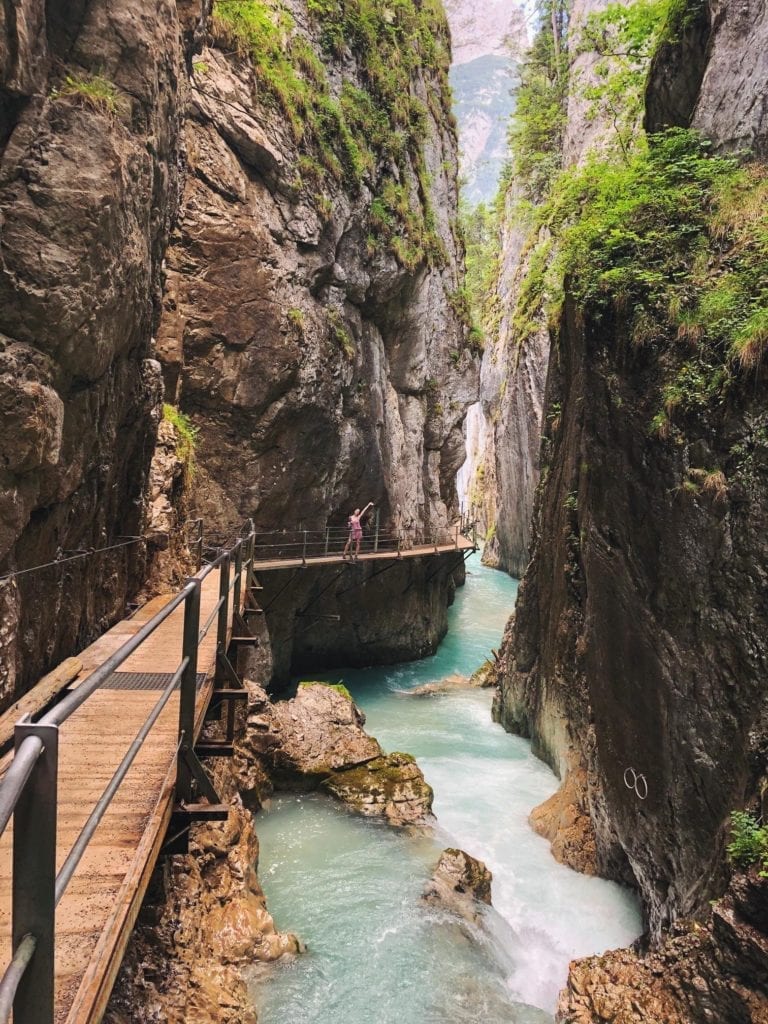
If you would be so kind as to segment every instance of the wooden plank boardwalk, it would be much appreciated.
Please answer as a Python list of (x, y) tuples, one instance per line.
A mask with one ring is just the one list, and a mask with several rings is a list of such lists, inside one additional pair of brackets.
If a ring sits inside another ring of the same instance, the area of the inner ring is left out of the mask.
[[(476, 546), (472, 540), (460, 534), (455, 541), (443, 544), (421, 545), (397, 550), (361, 551), (357, 562), (369, 561), (416, 558), (454, 552), (466, 552), (475, 550)], [(323, 555), (310, 555), (305, 559), (297, 556), (269, 558), (260, 558), (257, 548), (253, 566), (255, 572), (295, 567), (342, 564), (346, 561), (340, 552)]]
[[(94, 835), (56, 911), (56, 1024), (90, 1024), (101, 1018), (170, 820), (174, 793), (179, 721), (178, 690), (165, 706)], [(58, 790), (57, 871), (93, 808), (158, 699), (161, 690), (101, 689), (97, 690), (60, 728)], [(184, 609), (182, 605), (121, 665), (120, 672), (174, 673), (180, 662)], [(80, 655), (84, 668), (76, 683), (80, 683), (131, 637), (170, 599), (166, 597), (150, 601), (131, 618), (120, 622)], [(12, 830), (10, 826), (0, 840), (0, 955), (4, 964), (10, 960), (11, 869)], [(198, 734), (212, 690), (216, 656), (216, 629), (212, 628), (199, 646), (198, 672), (206, 677), (196, 696), (196, 730)], [(211, 572), (201, 585), (201, 623), (206, 621), (218, 598), (219, 573)]]
[[(102, 1017), (154, 867), (168, 829), (174, 804), (179, 736), (179, 692), (177, 688), (161, 712), (97, 828), (55, 912), (55, 1024), (98, 1024)], [(57, 873), (93, 810), (181, 661), (185, 607), (182, 603), (144, 641), (59, 727), (57, 826)], [(199, 625), (214, 621), (198, 647), (198, 685), (195, 701), (195, 739), (199, 736), (213, 689), (217, 654), (216, 606), (219, 599), (220, 572), (201, 572)], [(83, 666), (70, 688), (78, 688), (171, 601), (171, 595), (151, 600), (128, 619), (122, 620), (78, 656)], [(0, 969), (11, 960), (12, 824), (0, 838)], [(473, 542), (457, 534), (452, 543), (424, 545), (398, 550), (361, 551), (359, 561), (409, 559), (474, 550)], [(254, 572), (304, 566), (342, 564), (342, 554), (263, 558), (253, 551)], [(241, 606), (252, 576), (243, 568), (240, 582)], [(135, 674), (153, 674), (152, 688), (139, 688)], [(233, 604), (228, 600), (227, 643), (232, 636)], [(0, 777), (7, 770), (12, 754), (0, 760)], [(116, 682), (130, 686), (113, 689)]]

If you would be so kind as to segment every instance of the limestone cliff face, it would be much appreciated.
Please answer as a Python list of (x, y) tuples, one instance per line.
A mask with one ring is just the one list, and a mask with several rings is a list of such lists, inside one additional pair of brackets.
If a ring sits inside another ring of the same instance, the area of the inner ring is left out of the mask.
[[(559, 409), (545, 428), (546, 476), (536, 498), (534, 554), (520, 590), (515, 624), (503, 646), (504, 670), (498, 711), (505, 725), (533, 737), (536, 748), (563, 776), (577, 777), (577, 803), (592, 822), (598, 870), (638, 885), (654, 941), (673, 921), (705, 912), (709, 899), (723, 891), (725, 827), (730, 811), (756, 795), (764, 768), (766, 726), (763, 682), (767, 666), (765, 589), (767, 460), (765, 407), (766, 367), (738, 373), (727, 400), (689, 413), (674, 441), (649, 431), (662, 386), (687, 358), (673, 335), (643, 348), (630, 340), (621, 309), (596, 320), (567, 295), (547, 379), (546, 407)], [(730, 148), (749, 135), (759, 152), (766, 142), (749, 59), (723, 76), (713, 73), (740, 44), (748, 54), (759, 15), (747, 23), (741, 8), (711, 4), (705, 22), (692, 21), (678, 43), (663, 48), (651, 72), (647, 108), (654, 124), (689, 123), (711, 132), (714, 144)], [(746, 1019), (715, 1003), (714, 1020)], [(700, 87), (692, 88), (690, 74), (697, 65)]]
[[(174, 575), (167, 558), (154, 559), (157, 546), (173, 549), (174, 509), (159, 509), (158, 466), (150, 472), (163, 395), (187, 409), (200, 429), (197, 507), (212, 528), (228, 529), (251, 515), (263, 529), (343, 522), (353, 506), (372, 500), (417, 535), (445, 531), (455, 512), (454, 475), (461, 461), (463, 416), (477, 389), (477, 357), (469, 348), (457, 298), (464, 252), (455, 236), (457, 147), (447, 108), (448, 34), (440, 8), (427, 5), (429, 60), (414, 60), (405, 90), (390, 90), (374, 109), (358, 43), (331, 48), (326, 31), (343, 10), (318, 20), (301, 1), (274, 10), (277, 54), (292, 46), (303, 88), (315, 87), (315, 120), (293, 124), (276, 102), (270, 61), (258, 61), (221, 11), (258, 19), (265, 5), (163, 0), (150, 11), (134, 0), (64, 6), (24, 0), (0, 11), (0, 606), (0, 704), (121, 615), (157, 561), (164, 580)], [(77, 558), (39, 573), (5, 578), (6, 573), (113, 545), (123, 545), (108, 553)], [(318, 158), (318, 136), (325, 132), (325, 167)], [(343, 143), (348, 166), (327, 149)], [(363, 153), (365, 132), (376, 141)]]
[[(494, 301), (495, 315), (481, 369), (481, 404), (488, 431), (488, 442), (476, 491), (482, 498), (484, 521), (493, 528), (484, 553), (485, 562), (521, 577), (530, 558), (534, 496), (540, 473), (539, 455), (544, 413), (544, 389), (550, 350), (550, 329), (542, 312), (531, 320), (524, 308), (526, 283), (533, 261), (544, 262), (551, 257), (541, 255), (548, 238), (542, 233), (532, 235), (529, 204), (546, 200), (546, 190), (513, 176), (505, 194), (501, 224), (499, 270)], [(567, 82), (562, 95), (564, 126), (560, 139), (553, 139), (553, 160), (565, 167), (580, 165), (589, 153), (609, 144), (612, 131), (605, 116), (583, 97), (595, 76), (596, 56), (582, 44), (583, 28), (589, 17), (607, 7), (605, 0), (576, 0), (568, 7), (568, 49)]]
[[(149, 10), (133, 0), (102, 4), (46, 4), (41, 0), (22, 0), (0, 10), (0, 510), (0, 565), (7, 573), (141, 533), (144, 491), (159, 415), (160, 371), (151, 357), (151, 338), (159, 317), (163, 256), (178, 199), (184, 38), (174, 0), (161, 0)], [(121, 613), (127, 595), (139, 585), (144, 573), (144, 547), (136, 545), (0, 583), (0, 602), (10, 635), (0, 651), (0, 703)]]
[[(179, 222), (168, 256), (168, 289), (157, 343), (168, 389), (200, 429), (198, 508), (214, 524), (225, 529), (252, 515), (261, 530), (343, 523), (353, 507), (375, 500), (386, 523), (398, 514), (417, 533), (445, 530), (455, 511), (454, 477), (462, 456), (462, 420), (477, 387), (477, 360), (466, 344), (466, 329), (454, 309), (463, 255), (455, 236), (457, 144), (440, 97), (445, 69), (438, 65), (413, 71), (407, 98), (423, 120), (422, 144), (398, 161), (380, 154), (351, 181), (324, 172), (309, 136), (298, 142), (275, 98), (265, 90), (259, 61), (214, 17), (203, 49), (193, 64), (185, 142), (188, 169)], [(297, 0), (283, 10), (289, 25), (283, 48), (307, 47), (323, 62), (326, 97), (343, 105), (351, 90), (364, 91), (367, 79), (361, 52), (353, 43), (329, 53), (322, 23)], [(424, 218), (434, 252), (402, 252), (409, 239), (397, 219)], [(439, 35), (448, 31), (438, 18), (432, 29)]]

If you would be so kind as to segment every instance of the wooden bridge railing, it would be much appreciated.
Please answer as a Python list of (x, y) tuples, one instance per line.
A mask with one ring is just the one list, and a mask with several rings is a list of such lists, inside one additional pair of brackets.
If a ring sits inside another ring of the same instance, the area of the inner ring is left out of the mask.
[[(194, 731), (198, 646), (216, 623), (218, 653), (225, 661), (230, 614), (240, 615), (243, 573), (249, 581), (254, 561), (254, 529), (249, 520), (240, 538), (230, 547), (218, 554), (129, 640), (82, 683), (34, 723), (27, 714), (15, 726), (15, 756), (0, 784), (0, 836), (13, 816), (12, 885), (12, 959), (0, 982), (0, 1022), (5, 1023), (13, 1012), (15, 1024), (54, 1024), (55, 911), (90, 841), (151, 730), (176, 689), (180, 687), (176, 793), (176, 802), (187, 814), (201, 796), (213, 806), (219, 800), (194, 752)], [(56, 872), (58, 748), (59, 727), (182, 605), (184, 612), (180, 662), (96, 804), (60, 868)], [(219, 569), (219, 598), (205, 623), (200, 624), (200, 591), (204, 578)], [(197, 531), (198, 552), (202, 558), (202, 530)]]

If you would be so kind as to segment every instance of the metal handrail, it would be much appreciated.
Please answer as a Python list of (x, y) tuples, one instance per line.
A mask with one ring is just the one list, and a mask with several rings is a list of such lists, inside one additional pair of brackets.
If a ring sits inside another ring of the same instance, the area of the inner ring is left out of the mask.
[(168, 684), (126, 753), (78, 836), (56, 877), (55, 902), (57, 906), (82, 857), (89, 842), (101, 821), (114, 795), (127, 774), (151, 729), (175, 690), (190, 659), (184, 656), (179, 667)]
[[(54, 951), (55, 911), (89, 843), (148, 736), (175, 691), (180, 688), (179, 737), (177, 748), (177, 799), (188, 800), (193, 792), (192, 781), (183, 759), (193, 742), (198, 646), (218, 615), (217, 651), (226, 650), (229, 595), (233, 589), (238, 603), (240, 575), (253, 567), (253, 523), (248, 520), (241, 537), (204, 567), (161, 609), (80, 685), (33, 724), (27, 715), (16, 724), (16, 754), (0, 784), (0, 836), (4, 832), (12, 816), (21, 814), (24, 827), (14, 828), (13, 875), (13, 957), (0, 980), (0, 1024), (4, 1024), (12, 1013), (19, 1024), (52, 1024), (54, 1017)], [(56, 874), (56, 804), (59, 728), (182, 604), (185, 610), (181, 661), (129, 747), (67, 855), (60, 870)], [(203, 579), (218, 568), (220, 572), (220, 599), (201, 632), (200, 627), (200, 592)], [(192, 522), (197, 527), (198, 565), (202, 561), (203, 541), (202, 520)], [(232, 578), (233, 557), (239, 572)]]

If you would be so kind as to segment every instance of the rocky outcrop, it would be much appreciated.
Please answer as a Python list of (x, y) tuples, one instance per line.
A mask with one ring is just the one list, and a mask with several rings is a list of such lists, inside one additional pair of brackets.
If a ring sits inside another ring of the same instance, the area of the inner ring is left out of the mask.
[[(178, 199), (182, 94), (180, 80), (185, 57), (179, 17), (174, 0), (162, 0), (151, 15), (136, 0), (119, 0), (108, 5), (25, 3), (5, 5), (0, 16), (0, 189), (2, 266), (0, 270), (0, 565), (5, 570), (24, 569), (142, 534), (144, 492), (159, 414), (160, 372), (152, 357), (151, 340), (159, 315), (163, 257)], [(0, 705), (122, 613), (126, 599), (144, 580), (143, 546), (135, 544), (0, 583), (5, 601), (19, 624), (15, 642), (2, 648)]]
[(249, 807), (258, 807), (272, 789), (305, 790), (321, 789), (364, 815), (383, 818), (393, 825), (421, 823), (430, 816), (433, 795), (413, 757), (402, 753), (384, 754), (378, 742), (363, 730), (365, 718), (343, 686), (318, 683), (301, 683), (294, 699), (272, 702), (263, 689), (250, 683), (247, 730), (238, 748), (236, 760), (239, 787)]
[(278, 788), (314, 789), (334, 771), (348, 769), (380, 756), (383, 752), (377, 741), (366, 734), (363, 728), (365, 717), (347, 694), (331, 686), (319, 683), (300, 685), (296, 696), (290, 700), (272, 702), (263, 689), (249, 685), (248, 730), (244, 741), (250, 755), (261, 763)]
[(399, 752), (392, 752), (348, 770), (333, 772), (323, 783), (322, 788), (336, 798), (366, 816), (384, 818), (392, 825), (424, 824), (431, 816), (433, 793), (412, 755)]
[(218, 790), (231, 804), (227, 822), (192, 826), (189, 854), (172, 856), (159, 864), (133, 933), (104, 1020), (112, 1024), (255, 1024), (257, 1018), (242, 971), (256, 962), (269, 962), (303, 950), (295, 935), (278, 932), (268, 911), (257, 876), (259, 846), (251, 815), (244, 809), (226, 766), (218, 769), (214, 780)]
[(458, 674), (449, 675), (441, 680), (423, 684), (406, 692), (408, 696), (431, 696), (475, 688), (493, 688), (496, 684), (496, 671), (494, 661), (488, 660), (469, 677)]
[[(392, 23), (381, 14), (382, 33), (410, 38), (407, 53), (383, 71), (364, 33), (335, 51), (327, 27), (336, 23), (344, 37), (351, 14), (331, 2), (322, 19), (301, 0), (263, 6), (264, 27), (249, 36), (255, 9), (193, 0), (163, 0), (151, 17), (133, 0), (102, 7), (77, 3), (60, 12), (41, 0), (27, 0), (0, 13), (0, 204), (3, 208), (0, 339), (0, 599), (19, 628), (15, 640), (1, 645), (0, 706), (46, 667), (86, 643), (116, 617), (155, 570), (148, 592), (182, 572), (174, 549), (180, 509), (157, 502), (164, 468), (151, 465), (165, 380), (166, 400), (183, 406), (200, 429), (195, 504), (210, 530), (228, 533), (251, 515), (262, 529), (341, 524), (363, 496), (379, 503), (383, 530), (399, 523), (416, 538), (446, 534), (456, 511), (454, 476), (462, 457), (463, 410), (476, 398), (478, 364), (458, 300), (463, 253), (456, 228), (456, 141), (449, 116), (447, 27), (438, 8), (399, 8)], [(111, 549), (8, 581), (4, 573), (103, 548)], [(290, 89), (269, 71), (279, 59)]]
[(675, 36), (659, 50), (649, 79), (646, 98), (646, 126), (650, 132), (667, 126), (696, 127), (722, 150), (748, 152), (765, 159), (768, 134), (768, 112), (765, 101), (765, 86), (768, 68), (768, 13), (762, 0), (741, 0), (737, 3), (710, 0), (692, 5)]
[[(467, 345), (467, 331), (454, 310), (463, 253), (455, 237), (457, 144), (441, 102), (448, 31), (437, 16), (424, 28), (435, 36), (434, 66), (413, 66), (408, 102), (421, 119), (420, 138), (396, 158), (384, 152), (398, 130), (395, 111), (383, 105), (367, 71), (365, 42), (330, 50), (322, 22), (303, 0), (286, 1), (280, 24), (292, 24), (281, 44), (286, 62), (296, 56), (291, 74), (323, 117), (343, 117), (358, 102), (346, 125), (320, 140), (306, 110), (304, 141), (285, 116), (286, 97), (271, 92), (260, 56), (228, 21), (212, 21), (207, 46), (194, 61), (185, 138), (188, 170), (178, 227), (168, 254), (168, 284), (157, 344), (169, 392), (200, 429), (196, 501), (207, 522), (226, 530), (252, 515), (259, 530), (343, 525), (353, 507), (374, 500), (387, 527), (396, 519), (430, 535), (448, 528), (455, 510), (455, 473), (461, 461), (463, 412), (476, 395), (477, 359)], [(381, 142), (360, 131), (354, 118), (375, 109)], [(341, 158), (363, 162), (351, 172), (341, 167)], [(324, 19), (343, 23), (343, 12), (333, 10)]]
[(560, 138), (556, 131), (548, 142), (550, 167), (542, 180), (519, 173), (511, 178), (504, 195), (500, 227), (498, 273), (495, 294), (489, 304), (487, 342), (481, 369), (481, 405), (487, 432), (485, 451), (469, 493), (476, 492), (486, 532), (485, 563), (522, 577), (531, 553), (534, 497), (540, 474), (540, 450), (546, 412), (544, 393), (551, 346), (550, 326), (542, 298), (548, 289), (542, 277), (555, 252), (547, 231), (537, 227), (530, 208), (547, 200), (550, 181), (556, 167), (578, 167), (590, 153), (616, 144), (612, 118), (586, 96), (598, 77), (598, 64), (606, 64), (582, 40), (587, 19), (607, 7), (605, 0), (577, 0), (569, 6), (568, 31), (560, 26), (554, 60), (559, 47), (568, 48), (568, 64), (550, 71), (553, 79), (563, 79), (562, 89), (552, 86), (551, 109), (562, 106), (564, 126)]
[(400, 662), (433, 654), (447, 630), (447, 610), (454, 597), (456, 580), (463, 582), (463, 555), (448, 553), (439, 556), (373, 561), (299, 569), (271, 570), (260, 575), (263, 590), (258, 594), (272, 651), (272, 688), (281, 689), (293, 675), (344, 665), (365, 666)]
[(716, 1021), (720, 1024), (761, 1024), (768, 1019), (768, 916), (766, 912), (766, 881), (742, 876), (735, 879), (725, 897), (716, 904), (705, 923), (677, 925), (659, 950), (643, 956), (629, 950), (619, 950), (571, 963), (568, 986), (561, 995), (556, 1019), (563, 1024), (593, 1024), (596, 1020), (608, 1024), (689, 1024), (693, 1021)]
[(483, 862), (458, 849), (448, 848), (442, 852), (440, 858), (431, 878), (425, 887), (422, 898), (425, 903), (447, 909), (472, 923), (477, 923), (481, 918), (479, 903), (491, 906), (491, 892), (492, 874)]

